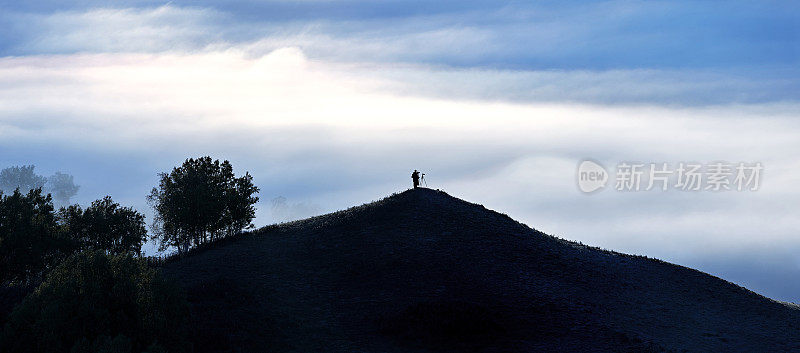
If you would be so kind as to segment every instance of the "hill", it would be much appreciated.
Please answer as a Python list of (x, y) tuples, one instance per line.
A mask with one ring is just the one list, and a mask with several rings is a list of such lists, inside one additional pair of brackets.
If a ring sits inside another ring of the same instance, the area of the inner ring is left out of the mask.
[(242, 238), (191, 255), (166, 265), (164, 271), (186, 288), (197, 330), (196, 346), (200, 351), (257, 352), (455, 352), (608, 351), (775, 352), (800, 350), (800, 309), (792, 304), (778, 302), (702, 272), (653, 259), (601, 250), (556, 238), (530, 228), (502, 214), (434, 190), (416, 188), (376, 202), (304, 220), (264, 228)]

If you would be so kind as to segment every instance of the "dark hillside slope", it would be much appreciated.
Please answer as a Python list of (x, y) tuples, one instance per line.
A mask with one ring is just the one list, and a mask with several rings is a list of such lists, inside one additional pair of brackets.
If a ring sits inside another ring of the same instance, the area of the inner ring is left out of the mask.
[(389, 352), (426, 351), (528, 352), (533, 351), (681, 351), (724, 352), (734, 351), (775, 352), (800, 350), (800, 311), (794, 305), (776, 302), (720, 279), (694, 270), (656, 260), (590, 248), (543, 234), (504, 215), (430, 189), (416, 189), (397, 194), (377, 202), (305, 220), (265, 228), (236, 241), (196, 253), (167, 265), (164, 269), (187, 289), (198, 331), (197, 348), (201, 351)]

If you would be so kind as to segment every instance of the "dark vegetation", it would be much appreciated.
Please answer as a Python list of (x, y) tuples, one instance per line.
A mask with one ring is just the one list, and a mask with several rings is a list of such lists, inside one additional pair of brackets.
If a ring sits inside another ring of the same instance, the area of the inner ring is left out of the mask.
[[(0, 338), (0, 352), (191, 352), (199, 336), (191, 328), (191, 317), (183, 289), (168, 282), (152, 264), (157, 263), (141, 256), (141, 248), (148, 236), (143, 215), (132, 208), (119, 205), (108, 196), (94, 202), (85, 209), (76, 204), (55, 209), (53, 197), (66, 202), (78, 191), (70, 175), (59, 173), (49, 178), (36, 175), (33, 166), (6, 168), (0, 172), (0, 323), (3, 328)], [(236, 179), (229, 162), (212, 161), (209, 157), (188, 160), (169, 174), (162, 174), (161, 184), (149, 196), (157, 212), (153, 238), (161, 242), (163, 248), (181, 245), (183, 254), (192, 245), (199, 246), (241, 234), (242, 229), (252, 226), (256, 189), (249, 174)]]
[(60, 209), (58, 216), (65, 235), (71, 240), (76, 248), (86, 250), (102, 251), (111, 254), (121, 254), (140, 255), (142, 244), (147, 240), (147, 232), (145, 226), (144, 216), (132, 208), (122, 207), (114, 201), (107, 195), (103, 199), (94, 201), (89, 207), (84, 210), (78, 205), (74, 205)]
[(252, 177), (247, 173), (241, 177), (235, 177), (231, 164), (227, 161), (212, 160), (209, 156), (196, 159), (188, 159), (180, 166), (175, 168), (169, 173), (161, 173), (159, 186), (153, 189), (148, 198), (157, 215), (153, 223), (154, 237), (159, 240), (162, 250), (174, 246), (181, 252), (185, 252), (192, 246), (197, 246), (221, 239), (235, 234), (243, 229), (252, 227), (251, 222), (255, 215), (254, 204), (259, 200), (255, 195), (260, 190), (252, 184)]
[(120, 206), (109, 197), (94, 202), (85, 210), (76, 205), (62, 208), (56, 213), (50, 195), (43, 195), (41, 189), (33, 189), (24, 195), (17, 189), (10, 195), (4, 195), (0, 191), (0, 277), (0, 282), (27, 284), (41, 280), (42, 276), (71, 254), (92, 250), (96, 250), (111, 254), (139, 255), (142, 242), (146, 236), (144, 217), (133, 209)]
[(73, 255), (48, 274), (47, 279), (14, 310), (6, 323), (1, 342), (6, 352), (178, 352), (191, 351), (191, 345), (188, 339), (188, 306), (179, 288), (167, 282), (143, 260), (124, 255), (110, 256), (102, 252), (89, 251)]
[(70, 241), (59, 232), (59, 228), (50, 195), (42, 195), (41, 189), (34, 189), (23, 195), (19, 190), (15, 190), (11, 195), (4, 195), (0, 191), (0, 277), (0, 281), (26, 282), (41, 276), (43, 272), (57, 263), (70, 248)]

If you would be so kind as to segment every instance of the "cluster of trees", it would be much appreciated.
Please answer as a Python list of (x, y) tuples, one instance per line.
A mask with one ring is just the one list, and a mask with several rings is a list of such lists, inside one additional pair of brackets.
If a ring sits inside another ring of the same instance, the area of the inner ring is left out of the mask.
[(37, 189), (41, 189), (50, 194), (56, 204), (61, 206), (70, 204), (70, 199), (76, 195), (79, 189), (79, 185), (75, 185), (73, 176), (65, 173), (57, 172), (50, 177), (46, 177), (36, 174), (34, 165), (29, 165), (25, 166), (13, 166), (0, 170), (0, 190), (8, 194), (18, 189), (24, 194), (31, 190)]
[[(148, 239), (145, 217), (133, 208), (121, 206), (108, 196), (93, 202), (85, 209), (78, 205), (70, 205), (56, 210), (52, 194), (46, 194), (41, 186), (47, 179), (33, 174), (33, 166), (5, 168), (2, 172), (3, 188), (13, 184), (18, 187), (6, 195), (0, 189), (0, 283), (11, 281), (25, 281), (39, 277), (71, 254), (86, 251), (99, 251), (111, 255), (123, 255), (140, 256), (142, 246)], [(180, 251), (229, 236), (251, 227), (259, 190), (252, 182), (252, 176), (248, 173), (241, 177), (236, 177), (229, 162), (203, 158), (189, 159), (169, 173), (160, 173), (160, 184), (150, 192), (148, 199), (156, 212), (152, 225), (153, 233), (150, 237), (160, 243), (161, 249), (176, 248)], [(31, 188), (24, 190), (20, 185)]]
[(175, 168), (169, 173), (161, 173), (159, 186), (151, 190), (148, 201), (157, 213), (153, 224), (154, 238), (159, 240), (161, 249), (176, 247), (181, 253), (186, 251), (191, 247), (218, 240), (254, 226), (250, 223), (255, 216), (255, 204), (259, 198), (253, 195), (260, 191), (252, 182), (252, 176), (248, 173), (241, 177), (235, 177), (231, 164), (227, 161), (212, 160), (209, 156), (195, 159), (188, 159), (180, 166)]
[[(178, 352), (191, 350), (186, 340), (188, 306), (180, 290), (161, 277), (157, 270), (149, 267), (140, 250), (148, 238), (144, 216), (133, 208), (120, 206), (107, 195), (84, 209), (78, 205), (55, 208), (52, 193), (43, 192), (45, 184), (72, 186), (72, 176), (44, 178), (33, 173), (33, 166), (7, 168), (0, 172), (0, 289), (23, 285), (39, 285), (10, 314), (0, 311), (0, 323), (5, 322), (0, 339), (0, 351), (17, 352)], [(159, 242), (162, 249), (175, 247), (184, 253), (188, 248), (235, 234), (252, 226), (259, 189), (253, 185), (249, 172), (237, 178), (230, 163), (204, 158), (188, 159), (169, 173), (162, 173), (159, 185), (147, 197), (156, 212), (151, 238)], [(61, 199), (73, 196), (78, 189), (62, 187)]]
[(111, 255), (125, 254), (139, 255), (141, 247), (146, 238), (144, 216), (131, 208), (122, 207), (109, 197), (94, 202), (84, 211), (78, 204), (55, 211), (51, 196), (43, 194), (41, 188), (29, 190), (25, 195), (18, 188), (10, 195), (4, 195), (0, 191), (0, 282), (25, 282), (38, 279), (45, 273), (71, 254), (89, 250), (99, 250)]
[(59, 211), (58, 218), (63, 226), (68, 238), (72, 240), (79, 249), (102, 251), (112, 254), (125, 254), (140, 255), (142, 246), (147, 238), (147, 232), (143, 215), (130, 207), (122, 207), (113, 201), (111, 197), (107, 196), (102, 199), (93, 202), (85, 211), (78, 205), (72, 205)]

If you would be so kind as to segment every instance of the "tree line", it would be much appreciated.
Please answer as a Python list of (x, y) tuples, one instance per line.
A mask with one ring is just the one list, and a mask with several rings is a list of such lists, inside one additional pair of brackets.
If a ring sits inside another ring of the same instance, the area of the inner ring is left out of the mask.
[[(142, 255), (142, 245), (149, 239), (157, 242), (162, 250), (174, 248), (183, 253), (194, 247), (234, 235), (253, 226), (257, 189), (249, 172), (237, 178), (229, 161), (213, 160), (208, 156), (188, 159), (168, 173), (161, 173), (159, 183), (146, 198), (156, 213), (150, 227), (153, 233), (148, 234), (144, 215), (131, 207), (123, 207), (108, 196), (93, 202), (85, 208), (78, 205), (65, 205), (56, 209), (53, 197), (69, 200), (78, 189), (70, 176), (45, 178), (34, 174), (34, 166), (18, 166), (0, 170), (0, 281), (3, 290), (37, 287), (12, 308), (0, 308), (0, 321), (4, 326), (0, 340), (0, 351), (19, 352), (125, 352), (192, 351), (186, 346), (187, 314), (185, 299), (178, 288), (163, 279), (156, 269), (150, 268)], [(45, 185), (54, 180), (66, 187), (46, 190)]]

